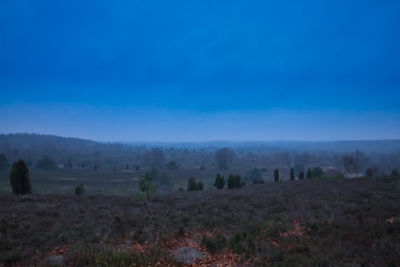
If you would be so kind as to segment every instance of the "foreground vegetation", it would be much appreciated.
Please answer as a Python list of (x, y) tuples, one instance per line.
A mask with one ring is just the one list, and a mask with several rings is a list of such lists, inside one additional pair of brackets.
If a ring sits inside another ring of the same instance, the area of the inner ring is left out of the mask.
[(233, 190), (228, 189), (173, 193), (163, 196), (154, 196), (147, 200), (139, 200), (135, 197), (88, 195), (1, 195), (0, 248), (0, 262), (6, 265), (21, 264), (82, 266), (87, 265), (114, 266), (149, 265), (182, 265), (173, 256), (173, 250), (183, 246), (194, 247), (206, 253), (204, 258), (196, 260), (198, 264), (210, 265), (215, 263), (284, 266), (296, 265), (311, 266), (397, 266), (400, 262), (400, 191), (398, 178), (383, 177), (375, 179), (320, 179), (251, 185)]

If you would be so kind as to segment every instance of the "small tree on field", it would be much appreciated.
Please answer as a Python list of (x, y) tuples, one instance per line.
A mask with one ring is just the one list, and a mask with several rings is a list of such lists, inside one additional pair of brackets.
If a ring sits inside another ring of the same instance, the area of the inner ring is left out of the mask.
[(309, 167), (307, 170), (307, 174), (306, 175), (307, 179), (312, 179), (313, 175), (312, 176), (312, 171)]
[(290, 170), (290, 180), (292, 181), (296, 180), (295, 179), (294, 169), (292, 167)]
[(155, 191), (155, 187), (152, 182), (153, 179), (151, 174), (148, 172), (146, 172), (145, 176), (141, 179), (140, 179), (139, 183), (140, 191), (146, 193), (147, 198), (149, 198), (151, 194)]
[(243, 186), (244, 184), (241, 180), (241, 179), (240, 175), (229, 175), (227, 183), (228, 190), (229, 189), (239, 188)]
[(198, 185), (195, 178), (194, 177), (190, 177), (192, 178), (189, 178), (188, 182), (188, 186), (187, 191), (197, 191), (198, 189)]
[(218, 175), (216, 176), (214, 186), (218, 189), (223, 189), (225, 185), (225, 181), (224, 176), (221, 176), (220, 174), (216, 174)]
[(43, 158), (38, 161), (36, 166), (38, 169), (47, 170), (52, 170), (57, 168), (55, 167), (57, 167), (55, 163), (50, 157), (46, 156), (43, 157)]
[(81, 195), (85, 193), (86, 191), (83, 185), (82, 184), (80, 185), (75, 187), (75, 194), (77, 195)]
[(274, 180), (275, 182), (279, 182), (279, 169), (275, 169), (274, 172)]
[(316, 167), (312, 169), (312, 177), (315, 178), (323, 178), (325, 174), (321, 167)]
[(299, 174), (299, 180), (304, 180), (305, 175), (304, 171), (301, 171)]
[(21, 159), (13, 163), (11, 172), (10, 173), (10, 183), (14, 194), (27, 194), (31, 193), (31, 185), (29, 179), (29, 170), (25, 162)]

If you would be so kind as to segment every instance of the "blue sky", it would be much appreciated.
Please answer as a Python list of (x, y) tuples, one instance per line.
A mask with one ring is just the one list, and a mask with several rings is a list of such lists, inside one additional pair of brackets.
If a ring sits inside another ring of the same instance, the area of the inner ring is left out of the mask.
[(159, 1), (53, 1), (3, 0), (0, 4), (0, 132), (33, 132), (71, 136), (108, 141), (131, 141), (290, 140), (400, 139), (400, 1), (364, 1)]

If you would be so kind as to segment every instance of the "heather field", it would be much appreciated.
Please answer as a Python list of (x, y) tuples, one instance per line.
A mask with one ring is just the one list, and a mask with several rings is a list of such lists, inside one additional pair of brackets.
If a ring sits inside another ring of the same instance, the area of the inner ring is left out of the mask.
[[(382, 177), (374, 179), (365, 178), (351, 179), (319, 179), (250, 185), (237, 189), (209, 190), (194, 192), (177, 192), (164, 195), (156, 195), (145, 201), (133, 196), (91, 195), (30, 195), (18, 196), (4, 194), (0, 196), (0, 266), (153, 266), (223, 266), (228, 265), (251, 266), (397, 266), (400, 262), (400, 194), (398, 178)], [(181, 248), (192, 248), (196, 255), (193, 259), (182, 259)]]

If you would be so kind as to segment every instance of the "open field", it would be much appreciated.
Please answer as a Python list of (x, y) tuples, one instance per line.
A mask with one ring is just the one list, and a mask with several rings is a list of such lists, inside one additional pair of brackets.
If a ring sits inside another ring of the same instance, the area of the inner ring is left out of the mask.
[[(30, 169), (30, 178), (33, 188), (33, 192), (39, 194), (69, 194), (73, 193), (76, 186), (83, 184), (89, 194), (101, 194), (130, 195), (138, 193), (138, 180), (143, 177), (147, 171), (151, 172), (152, 168), (143, 167), (139, 171), (131, 170), (114, 171), (110, 170), (101, 170), (95, 171), (87, 169), (59, 169), (47, 171), (39, 170), (34, 168)], [(240, 174), (244, 177), (246, 173), (245, 168), (235, 166), (228, 170), (219, 170), (215, 168), (200, 170), (200, 166), (188, 167), (175, 170), (161, 169), (157, 168), (158, 176), (166, 175), (168, 178), (168, 184), (172, 192), (176, 191), (180, 188), (187, 189), (187, 182), (190, 177), (194, 177), (200, 182), (204, 183), (206, 189), (212, 188), (216, 174), (220, 173), (226, 177), (231, 173)], [(9, 179), (9, 170), (5, 171), (0, 171), (0, 193), (11, 193), (11, 189)], [(273, 179), (264, 173), (264, 180), (268, 181)], [(160, 184), (155, 179), (155, 184)]]
[(91, 195), (76, 196), (72, 195), (29, 195), (25, 196), (1, 195), (0, 218), (0, 261), (7, 265), (34, 263), (38, 265), (49, 265), (49, 255), (57, 256), (60, 264), (69, 266), (96, 265), (104, 266), (155, 265), (180, 265), (171, 256), (171, 251), (182, 244), (196, 247), (207, 253), (205, 259), (198, 260), (198, 264), (231, 263), (257, 265), (286, 266), (296, 265), (305, 266), (398, 266), (400, 262), (400, 200), (399, 181), (392, 178), (383, 178), (375, 180), (362, 178), (350, 180), (343, 179), (313, 180), (255, 185), (249, 185), (241, 189), (208, 190), (200, 192), (182, 192), (153, 197), (149, 200), (139, 200), (134, 197)]

